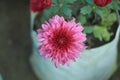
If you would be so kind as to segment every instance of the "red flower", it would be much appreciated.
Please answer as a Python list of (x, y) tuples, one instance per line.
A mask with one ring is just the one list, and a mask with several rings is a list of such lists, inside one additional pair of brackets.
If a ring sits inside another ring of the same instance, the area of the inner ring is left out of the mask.
[(30, 0), (30, 9), (34, 12), (43, 12), (45, 8), (49, 7), (50, 6), (51, 6), (52, 1), (50, 0)]
[(112, 0), (94, 0), (94, 2), (97, 6), (101, 6), (102, 7), (107, 5), (108, 4), (112, 2)]
[(37, 36), (39, 40), (37, 41), (41, 43), (41, 44), (38, 48), (40, 54), (44, 56), (45, 59), (47, 59), (51, 58), (57, 68), (59, 65), (60, 64), (65, 65), (63, 64), (69, 65), (71, 61), (72, 59), (72, 61), (76, 61), (76, 57), (77, 59), (80, 55), (80, 54), (86, 47), (84, 43), (85, 39), (86, 41), (86, 36), (83, 32), (82, 34), (83, 28), (80, 23), (76, 23), (75, 20), (75, 19), (70, 20), (72, 21), (67, 21), (63, 18), (65, 17), (61, 17), (57, 15), (51, 18), (46, 22), (43, 24), (42, 25), (42, 29), (39, 29), (37, 30), (38, 34)]

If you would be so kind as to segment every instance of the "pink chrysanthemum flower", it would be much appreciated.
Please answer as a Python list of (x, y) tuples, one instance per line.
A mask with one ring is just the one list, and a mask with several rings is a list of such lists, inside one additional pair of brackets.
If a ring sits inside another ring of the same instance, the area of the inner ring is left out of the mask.
[(80, 56), (79, 54), (86, 48), (86, 47), (83, 42), (86, 40), (86, 35), (82, 33), (83, 28), (80, 23), (76, 24), (75, 21), (75, 19), (73, 19), (70, 21), (69, 22), (65, 21), (63, 17), (60, 17), (57, 15), (55, 16), (48, 20), (49, 21), (44, 23), (46, 24), (42, 24), (42, 29), (38, 29), (37, 31), (38, 33), (38, 35), (37, 35), (39, 39), (38, 41), (42, 43), (38, 48), (41, 55), (44, 55), (45, 59), (52, 58), (52, 60), (57, 68), (59, 65), (60, 64), (64, 65), (65, 64), (69, 65), (70, 61), (71, 60), (76, 61), (74, 60)]

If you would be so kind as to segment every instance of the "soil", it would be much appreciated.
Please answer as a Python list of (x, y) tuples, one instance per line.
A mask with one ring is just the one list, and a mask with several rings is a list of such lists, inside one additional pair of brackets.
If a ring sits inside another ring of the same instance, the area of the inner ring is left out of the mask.
[[(5, 0), (1, 0), (0, 3), (0, 73), (1, 73), (4, 80), (38, 80), (31, 68), (29, 61), (29, 56), (30, 58), (32, 48), (31, 43), (29, 21), (30, 21), (29, 16), (29, 0), (11, 0), (13, 1)], [(120, 66), (109, 80), (120, 80)], [(120, 63), (120, 55), (119, 53), (118, 56), (118, 63)], [(120, 44), (120, 42), (118, 48), (120, 54)]]

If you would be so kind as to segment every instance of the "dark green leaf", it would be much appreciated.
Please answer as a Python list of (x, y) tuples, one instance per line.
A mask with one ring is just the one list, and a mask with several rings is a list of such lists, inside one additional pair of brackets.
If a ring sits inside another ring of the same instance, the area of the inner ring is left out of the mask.
[(72, 14), (72, 10), (71, 9), (67, 7), (63, 7), (62, 9), (63, 13), (67, 16), (71, 16)]
[(80, 13), (84, 14), (82, 15), (90, 14), (92, 11), (92, 7), (90, 6), (85, 6), (80, 9)]
[(87, 20), (86, 22), (86, 16), (85, 16), (81, 14), (80, 16), (80, 20), (79, 18), (81, 24), (84, 25), (82, 24), (86, 24)]
[(65, 4), (70, 3), (72, 3), (78, 0), (60, 0), (60, 3)]
[(57, 0), (52, 0), (52, 3), (56, 4), (57, 2)]
[(94, 4), (93, 0), (86, 0), (86, 2), (90, 4)]
[(86, 26), (88, 27), (84, 27), (84, 31), (82, 32), (87, 33), (92, 33), (93, 31), (93, 27), (91, 26)]
[(120, 2), (117, 0), (113, 0), (111, 4), (107, 5), (107, 7), (115, 10), (120, 10)]
[(94, 6), (94, 12), (99, 15), (102, 15), (103, 13), (103, 9), (96, 6)]

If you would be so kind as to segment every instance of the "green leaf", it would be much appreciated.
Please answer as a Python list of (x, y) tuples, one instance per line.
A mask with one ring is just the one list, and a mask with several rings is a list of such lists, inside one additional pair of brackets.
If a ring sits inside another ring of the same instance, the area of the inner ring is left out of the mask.
[(78, 0), (64, 0), (67, 1), (70, 3), (72, 3)]
[(110, 39), (110, 34), (107, 29), (106, 27), (104, 30), (103, 28), (103, 34), (102, 35), (105, 41), (109, 41)]
[(99, 7), (95, 6), (92, 8), (94, 8), (94, 12), (99, 15), (102, 15), (103, 13), (103, 9)]
[(94, 36), (100, 40), (101, 42), (104, 38), (105, 41), (109, 41), (110, 39), (110, 34), (107, 29), (106, 27), (96, 26), (94, 26), (94, 28), (93, 32)]
[(94, 12), (101, 16), (102, 17), (108, 16), (109, 13), (110, 15), (110, 9), (109, 9), (106, 7), (102, 7), (102, 8), (97, 6), (94, 8)]
[(84, 3), (82, 4), (86, 3), (85, 0), (77, 0), (79, 2), (80, 1), (80, 3)]
[(94, 4), (93, 0), (86, 0), (86, 2), (90, 4)]
[(56, 4), (57, 2), (57, 0), (52, 0), (52, 3)]
[(59, 9), (59, 7), (51, 7), (49, 10), (50, 12), (55, 14), (58, 13)]
[(117, 17), (115, 13), (109, 13), (111, 14), (107, 14), (107, 15), (102, 17), (101, 25), (102, 24), (104, 26), (109, 27), (107, 26), (112, 26), (112, 25), (117, 19)]
[(67, 16), (71, 16), (72, 14), (72, 10), (71, 9), (67, 7), (63, 7), (62, 9), (63, 13)]
[(48, 18), (52, 16), (53, 15), (57, 14), (59, 10), (59, 7), (57, 7), (51, 6), (51, 7), (46, 9), (44, 12), (44, 14), (43, 14), (45, 18)]
[(70, 3), (72, 3), (78, 0), (60, 0), (60, 3), (65, 4)]
[(113, 0), (111, 4), (107, 5), (107, 7), (115, 10), (120, 10), (120, 2), (117, 0)]
[(112, 25), (117, 19), (116, 14), (115, 13), (111, 13), (109, 9), (105, 7), (103, 8), (96, 7), (95, 12), (101, 16), (101, 25), (107, 27)]
[(80, 9), (80, 13), (84, 14), (82, 15), (90, 14), (92, 11), (92, 7), (90, 6), (85, 6)]
[(85, 16), (81, 14), (80, 15), (79, 19), (81, 24), (84, 25), (82, 24), (86, 24), (87, 20), (86, 22), (86, 16)]
[(82, 32), (87, 33), (92, 33), (93, 31), (93, 27), (91, 26), (86, 26), (85, 28), (84, 26), (84, 31)]
[(52, 10), (45, 10), (43, 16), (44, 14), (44, 16), (46, 19), (50, 17), (52, 12), (50, 11)]

